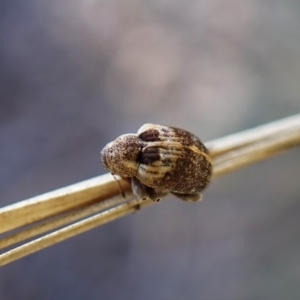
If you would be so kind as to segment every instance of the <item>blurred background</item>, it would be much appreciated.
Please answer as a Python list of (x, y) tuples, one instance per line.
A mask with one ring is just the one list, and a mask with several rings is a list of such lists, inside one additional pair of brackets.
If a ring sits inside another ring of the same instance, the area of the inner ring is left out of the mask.
[[(300, 111), (300, 2), (291, 0), (282, 1), (194, 0), (187, 1), (147, 0), (25, 1), (0, 1), (0, 207), (104, 173), (99, 160), (99, 152), (106, 143), (123, 133), (136, 132), (143, 123), (150, 122), (181, 127), (194, 133), (206, 141), (294, 114)], [(25, 299), (134, 299), (221, 299), (225, 300), (246, 299), (300, 299), (300, 187), (299, 148), (216, 179), (207, 190), (201, 203), (190, 204), (171, 197), (138, 213), (98, 228), (0, 268), (0, 300)]]

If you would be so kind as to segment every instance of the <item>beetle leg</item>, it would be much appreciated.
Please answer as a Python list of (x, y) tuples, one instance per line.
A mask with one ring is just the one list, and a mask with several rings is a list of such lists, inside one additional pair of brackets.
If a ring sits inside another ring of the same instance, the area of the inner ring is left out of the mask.
[(146, 200), (148, 197), (147, 191), (146, 190), (145, 185), (142, 184), (136, 177), (132, 177), (131, 180), (131, 184), (133, 193), (139, 198), (143, 200)]
[(143, 200), (145, 200), (149, 198), (155, 202), (158, 202), (162, 199), (160, 198), (163, 194), (158, 193), (152, 188), (145, 185), (141, 182), (135, 177), (132, 177), (131, 180), (131, 184), (133, 193), (139, 198)]
[(202, 199), (203, 198), (201, 193), (191, 194), (186, 194), (174, 193), (175, 192), (171, 193), (180, 199), (184, 201), (193, 202), (197, 201), (201, 201)]

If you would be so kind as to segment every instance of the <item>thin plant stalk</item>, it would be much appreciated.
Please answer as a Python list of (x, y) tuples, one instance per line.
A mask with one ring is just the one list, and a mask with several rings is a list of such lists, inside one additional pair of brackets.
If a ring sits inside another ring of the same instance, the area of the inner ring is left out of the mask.
[[(0, 246), (5, 247), (75, 221), (75, 223), (62, 228), (6, 252), (0, 255), (0, 266), (4, 265), (81, 233), (108, 222), (129, 214), (137, 210), (154, 203), (150, 200), (144, 201), (136, 199), (125, 202), (127, 199), (120, 199), (116, 202), (108, 202), (114, 197), (120, 194), (120, 188), (131, 196), (130, 181), (118, 177), (117, 180), (108, 173), (79, 183), (4, 207), (0, 209), (0, 233), (6, 232), (47, 219), (43, 223), (19, 233), (6, 237), (0, 241)], [(206, 143), (213, 162), (213, 178), (236, 170), (245, 166), (270, 157), (283, 151), (300, 145), (300, 114), (280, 120)], [(79, 221), (84, 217), (88, 218)]]

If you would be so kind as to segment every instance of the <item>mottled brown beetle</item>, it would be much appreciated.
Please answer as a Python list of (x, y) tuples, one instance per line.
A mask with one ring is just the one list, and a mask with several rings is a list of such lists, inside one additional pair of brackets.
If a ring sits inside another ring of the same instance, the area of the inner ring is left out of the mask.
[(194, 201), (201, 200), (201, 196), (200, 192), (209, 184), (212, 172), (212, 166), (208, 151), (198, 137), (187, 131), (177, 128), (152, 124), (145, 124), (138, 130), (137, 134), (125, 134), (120, 136), (105, 146), (101, 152), (101, 160), (105, 168), (113, 174), (117, 174), (123, 177), (130, 177), (132, 186), (133, 193), (138, 197), (144, 199), (150, 198), (157, 203), (163, 195), (169, 192), (186, 201)]

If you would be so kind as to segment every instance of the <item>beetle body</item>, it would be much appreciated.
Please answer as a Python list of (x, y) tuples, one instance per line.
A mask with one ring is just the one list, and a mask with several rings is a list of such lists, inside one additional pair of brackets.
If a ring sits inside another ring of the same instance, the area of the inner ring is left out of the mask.
[(101, 152), (101, 160), (105, 168), (113, 173), (125, 177), (131, 178), (133, 192), (139, 197), (145, 199), (150, 198), (157, 202), (163, 194), (170, 192), (174, 194), (181, 199), (195, 201), (201, 198), (200, 192), (209, 184), (212, 171), (212, 166), (208, 151), (198, 137), (187, 131), (178, 128), (152, 124), (145, 124), (138, 130), (137, 134), (130, 134), (122, 135), (112, 142), (106, 145)]

